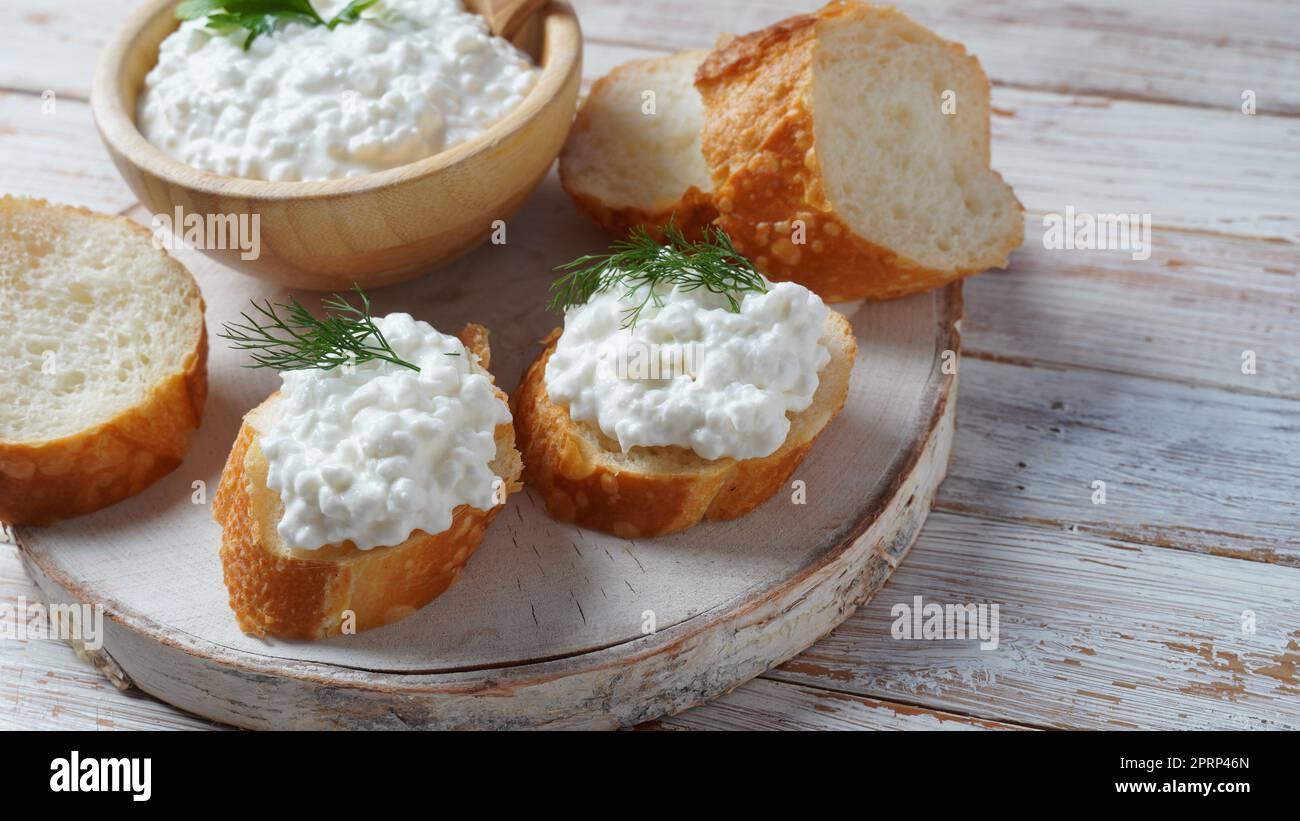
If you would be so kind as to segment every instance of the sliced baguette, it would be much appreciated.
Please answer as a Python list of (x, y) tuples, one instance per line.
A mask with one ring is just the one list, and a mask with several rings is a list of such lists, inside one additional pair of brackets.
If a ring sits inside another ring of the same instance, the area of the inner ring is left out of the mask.
[[(696, 83), (706, 107), (701, 149), (711, 170), (719, 224), (769, 277), (798, 281), (830, 301), (895, 297), (937, 287), (956, 278), (1004, 265), (1023, 237), (1022, 208), (1010, 188), (989, 166), (989, 83), (977, 60), (958, 44), (943, 39), (892, 8), (835, 1), (816, 13), (794, 17), (752, 34), (722, 40), (697, 71)], [(945, 114), (945, 99), (956, 105)]]
[(829, 312), (821, 341), (832, 357), (819, 375), (819, 385), (809, 408), (791, 416), (791, 429), (783, 446), (766, 457), (742, 460), (728, 458), (705, 460), (684, 447), (634, 447), (626, 454), (594, 425), (572, 420), (566, 408), (550, 401), (543, 374), (560, 334), (559, 328), (548, 337), (542, 355), (530, 366), (512, 400), (516, 431), (524, 458), (526, 483), (540, 492), (552, 517), (631, 539), (679, 532), (705, 519), (724, 520), (739, 517), (755, 509), (782, 488), (821, 432), (841, 410), (846, 398), (857, 345), (848, 320), (833, 310)]
[[(505, 500), (486, 512), (463, 504), (454, 511), (451, 527), (433, 536), (418, 530), (402, 544), (361, 550), (350, 542), (309, 550), (288, 549), (279, 538), (276, 527), (284, 512), (279, 496), (267, 487), (268, 463), (258, 444), (258, 435), (276, 420), (280, 398), (278, 391), (246, 416), (230, 454), (214, 500), (213, 515), (222, 528), (221, 557), (230, 604), (241, 630), (253, 636), (319, 640), (353, 626), (358, 631), (393, 623), (417, 611), (453, 584)], [(520, 489), (521, 460), (514, 446), (513, 426), (508, 423), (496, 427), (496, 454), (491, 471), (504, 480), (505, 495)], [(474, 370), (486, 373), (490, 355), (486, 328), (468, 324), (459, 337), (478, 358)], [(504, 402), (508, 397), (498, 388), (496, 393)]]
[[(620, 237), (639, 224), (653, 229), (672, 219), (687, 235), (696, 235), (717, 216), (711, 198), (711, 176), (700, 150), (700, 131), (704, 108), (693, 83), (696, 70), (708, 52), (686, 51), (662, 57), (630, 61), (595, 82), (580, 110), (559, 160), (560, 180), (573, 199), (603, 227)], [(654, 113), (644, 112), (647, 92), (653, 92)]]
[(204, 304), (194, 279), (180, 263), (155, 247), (148, 230), (128, 220), (34, 199), (0, 197), (0, 314), (5, 365), (0, 374), (0, 520), (18, 524), (39, 524), (92, 512), (137, 493), (179, 465), (200, 422), (207, 390)]

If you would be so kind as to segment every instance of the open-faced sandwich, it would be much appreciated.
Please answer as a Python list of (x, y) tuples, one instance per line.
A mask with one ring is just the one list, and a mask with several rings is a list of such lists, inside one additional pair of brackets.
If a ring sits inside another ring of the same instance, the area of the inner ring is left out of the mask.
[(521, 466), (505, 395), (490, 375), (487, 330), (470, 324), (455, 338), (401, 312), (373, 319), (364, 293), (358, 308), (338, 296), (325, 303), (331, 312), (319, 320), (299, 304), (258, 306), (261, 318), (227, 326), (223, 336), (253, 353), (254, 363), (283, 370), (282, 388), (246, 416), (223, 473), (213, 512), (223, 531), (221, 556), (232, 608), (243, 631), (256, 635), (312, 639), (386, 625), (410, 615), (447, 589), (459, 575), (509, 493), (517, 490)]
[(689, 240), (669, 224), (663, 246), (642, 230), (613, 246), (611, 254), (577, 259), (557, 283), (553, 307), (565, 310), (564, 327), (552, 333), (540, 358), (529, 368), (513, 398), (515, 422), (529, 486), (539, 490), (552, 517), (631, 539), (678, 532), (705, 519), (732, 519), (753, 510), (783, 486), (821, 432), (844, 405), (857, 346), (849, 322), (801, 284), (769, 282), (735, 251), (725, 234), (709, 229), (702, 240)]
[[(767, 277), (804, 283), (830, 303), (862, 298), (887, 299), (927, 290), (1006, 263), (1023, 238), (1022, 208), (1013, 191), (990, 166), (990, 96), (988, 79), (974, 56), (892, 8), (837, 0), (816, 13), (795, 16), (748, 35), (722, 37), (710, 53), (688, 52), (625, 64), (592, 86), (560, 160), (564, 188), (605, 227), (621, 235), (639, 220), (652, 227), (672, 218), (692, 227), (702, 219), (713, 219)], [(645, 91), (655, 92), (654, 107), (642, 105)]]

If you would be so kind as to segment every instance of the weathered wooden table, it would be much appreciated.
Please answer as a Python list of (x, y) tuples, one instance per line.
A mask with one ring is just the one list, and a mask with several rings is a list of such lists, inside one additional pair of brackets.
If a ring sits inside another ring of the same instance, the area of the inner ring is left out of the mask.
[[(968, 281), (957, 442), (950, 473), (920, 540), (884, 590), (839, 629), (792, 661), (714, 702), (658, 723), (663, 728), (1300, 728), (1300, 6), (1289, 0), (1103, 0), (1086, 4), (1023, 0), (910, 0), (899, 7), (979, 56), (994, 83), (993, 160), (1026, 205), (1026, 240), (1009, 269)], [(97, 141), (86, 100), (98, 46), (134, 3), (54, 0), (38, 5), (0, 0), (6, 45), (0, 53), (0, 193), (28, 194), (139, 217), (142, 213)], [(11, 728), (188, 728), (213, 726), (133, 691), (120, 692), (60, 642), (0, 639), (0, 726)], [(817, 3), (768, 0), (580, 0), (589, 81), (628, 58), (708, 45), (718, 32), (751, 30)], [(892, 609), (919, 596), (927, 603), (998, 603), (1000, 643), (983, 651), (975, 640), (894, 640)], [(1048, 250), (1043, 241), (1046, 215), (1149, 214), (1153, 225), (1149, 260), (1128, 250)], [(0, 601), (13, 607), (39, 598), (12, 546), (0, 545)]]

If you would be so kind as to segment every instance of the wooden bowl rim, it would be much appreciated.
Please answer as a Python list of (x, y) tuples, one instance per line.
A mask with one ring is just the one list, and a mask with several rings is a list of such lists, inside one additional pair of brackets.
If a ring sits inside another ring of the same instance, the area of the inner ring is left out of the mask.
[(102, 140), (116, 153), (139, 170), (186, 189), (216, 196), (283, 201), (321, 199), (374, 192), (437, 174), (466, 161), (519, 134), (532, 121), (547, 112), (550, 103), (562, 95), (571, 75), (579, 70), (582, 52), (582, 35), (576, 14), (568, 2), (552, 1), (539, 12), (544, 16), (540, 79), (518, 107), (482, 134), (434, 155), (396, 167), (351, 178), (319, 181), (277, 182), (233, 177), (199, 169), (180, 161), (148, 141), (137, 127), (135, 112), (127, 110), (119, 81), (128, 51), (141, 32), (162, 14), (171, 14), (177, 0), (153, 0), (136, 9), (106, 45), (96, 65), (90, 102), (93, 118)]

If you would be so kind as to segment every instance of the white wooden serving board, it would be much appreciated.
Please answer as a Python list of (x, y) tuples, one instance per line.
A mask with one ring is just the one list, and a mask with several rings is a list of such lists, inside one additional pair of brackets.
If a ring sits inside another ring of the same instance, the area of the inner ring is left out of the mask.
[[(718, 695), (792, 657), (837, 625), (882, 584), (915, 539), (946, 469), (953, 431), (955, 376), (943, 374), (943, 352), (959, 348), (960, 286), (900, 301), (840, 306), (851, 318), (861, 345), (848, 402), (793, 477), (806, 483), (806, 504), (786, 491), (740, 521), (706, 524), (673, 537), (628, 541), (552, 521), (538, 498), (526, 491), (511, 498), (457, 584), (418, 614), (393, 626), (319, 642), (267, 641), (242, 635), (229, 610), (218, 555), (220, 533), (208, 506), (242, 415), (278, 385), (277, 374), (242, 367), (246, 360), (214, 335), (253, 299), (286, 295), (189, 250), (180, 252), (205, 292), (211, 349), (209, 397), (204, 422), (182, 467), (142, 494), (91, 516), (17, 532), (27, 566), (50, 600), (104, 605), (107, 635), (99, 661), (109, 672), (185, 710), (235, 725), (257, 728), (615, 726), (661, 717)], [(492, 329), (493, 373), (511, 391), (557, 318), (544, 309), (553, 266), (607, 245), (607, 237), (579, 217), (552, 176), (508, 227), (506, 245), (485, 247), (428, 278), (374, 294), (377, 311), (405, 310), (451, 333), (469, 320)], [(207, 498), (196, 504), (194, 482), (203, 482)], [(320, 295), (298, 294), (310, 306)]]

